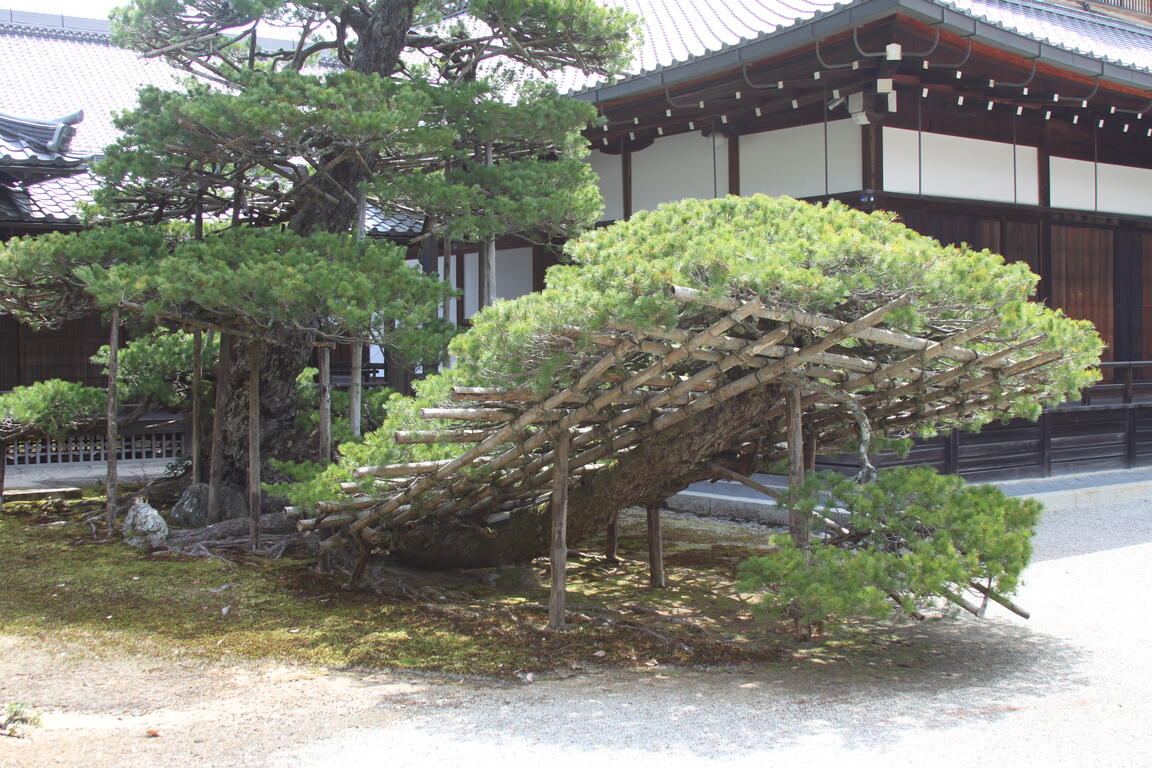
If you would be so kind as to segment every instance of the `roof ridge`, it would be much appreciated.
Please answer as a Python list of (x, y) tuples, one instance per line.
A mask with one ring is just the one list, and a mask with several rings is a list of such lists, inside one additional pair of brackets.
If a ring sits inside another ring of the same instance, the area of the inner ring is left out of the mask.
[(74, 40), (97, 43), (113, 46), (110, 31), (72, 28), (63, 26), (57, 27), (9, 21), (0, 21), (0, 34), (19, 34), (51, 39)]

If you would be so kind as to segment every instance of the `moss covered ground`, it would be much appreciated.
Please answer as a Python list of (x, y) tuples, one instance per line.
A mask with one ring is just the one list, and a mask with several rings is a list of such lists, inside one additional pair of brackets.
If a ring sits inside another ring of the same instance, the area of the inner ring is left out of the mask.
[[(103, 500), (93, 497), (80, 500), (6, 504), (0, 516), (0, 561), (5, 563), (4, 589), (0, 591), (0, 631), (47, 646), (78, 643), (96, 653), (184, 654), (209, 658), (262, 658), (344, 668), (407, 668), (498, 675), (569, 670), (592, 664), (632, 666), (774, 663), (813, 651), (797, 647), (784, 626), (753, 616), (749, 604), (736, 593), (732, 583), (738, 562), (764, 551), (769, 530), (673, 515), (664, 520), (668, 589), (649, 588), (642, 512), (622, 518), (618, 565), (606, 562), (597, 542), (586, 542), (587, 552), (569, 562), (569, 628), (561, 633), (547, 633), (547, 586), (498, 589), (455, 576), (441, 583), (431, 574), (412, 598), (346, 590), (340, 580), (316, 573), (313, 560), (294, 557), (272, 560), (231, 553), (228, 560), (159, 554), (149, 556), (108, 537), (97, 519)], [(547, 561), (532, 565), (542, 586), (548, 583)]]

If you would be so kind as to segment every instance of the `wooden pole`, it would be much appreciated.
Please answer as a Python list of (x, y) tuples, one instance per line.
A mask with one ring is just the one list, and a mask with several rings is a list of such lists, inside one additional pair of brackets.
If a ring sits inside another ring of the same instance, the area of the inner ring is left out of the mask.
[(789, 388), (786, 392), (788, 458), (789, 470), (789, 495), (791, 503), (789, 514), (789, 528), (795, 545), (799, 548), (807, 550), (810, 544), (810, 518), (797, 509), (795, 502), (798, 488), (805, 480), (805, 462), (801, 404), (802, 394), (797, 388)]
[(252, 339), (249, 345), (248, 439), (249, 464), (248, 471), (248, 498), (250, 525), (250, 544), (253, 551), (260, 547), (261, 480), (260, 433), (260, 367), (261, 349), (259, 340)]
[(568, 474), (570, 435), (566, 430), (558, 436), (556, 444), (555, 470), (553, 474), (551, 507), (552, 513), (551, 546), (550, 560), (551, 566), (551, 584), (548, 628), (554, 632), (563, 628), (565, 621), (565, 591), (567, 556), (566, 528), (567, 524)]
[(320, 412), (319, 433), (319, 457), (322, 464), (331, 461), (332, 453), (331, 379), (331, 350), (329, 344), (323, 344), (318, 347), (320, 400), (319, 407)]
[[(484, 239), (482, 253), (483, 267), (480, 271), (482, 278), (481, 292), (479, 305), (481, 308), (495, 302), (495, 276), (496, 270), (495, 261), (496, 245), (494, 236), (489, 236)], [(488, 167), (493, 165), (493, 146), (489, 142), (485, 147), (485, 163)]]
[(117, 453), (119, 440), (118, 427), (118, 389), (117, 385), (120, 320), (119, 307), (114, 307), (111, 312), (110, 324), (107, 399), (106, 463), (107, 467), (106, 484), (106, 520), (109, 537), (114, 534), (117, 511), (118, 479)]
[[(785, 391), (789, 474), (789, 527), (795, 546), (806, 553), (806, 562), (810, 550), (811, 520), (797, 505), (798, 490), (805, 478), (805, 456), (802, 423), (802, 391), (795, 387), (790, 387)], [(793, 604), (791, 608), (796, 634), (805, 639), (811, 636), (811, 624), (802, 614), (799, 606)]]
[(666, 583), (663, 556), (663, 550), (660, 511), (659, 505), (647, 506), (647, 523), (650, 572), (650, 585), (655, 588), (666, 588)]
[(363, 362), (364, 344), (357, 342), (352, 344), (351, 353), (350, 411), (350, 425), (353, 436), (360, 436), (362, 432)]
[(233, 344), (233, 336), (221, 332), (216, 367), (215, 395), (209, 470), (209, 481), (207, 523), (212, 524), (220, 521), (219, 502), (219, 493), (223, 472), (223, 426), (227, 392), (230, 382), (230, 367)]
[(4, 501), (5, 478), (6, 470), (8, 446), (8, 442), (0, 441), (0, 508), (2, 508)]
[(619, 513), (617, 512), (611, 519), (607, 528), (605, 554), (607, 563), (618, 563), (618, 533)]
[(193, 333), (192, 374), (192, 416), (191, 479), (193, 484), (201, 481), (202, 473), (201, 461), (202, 441), (202, 407), (203, 351), (203, 331), (197, 328)]

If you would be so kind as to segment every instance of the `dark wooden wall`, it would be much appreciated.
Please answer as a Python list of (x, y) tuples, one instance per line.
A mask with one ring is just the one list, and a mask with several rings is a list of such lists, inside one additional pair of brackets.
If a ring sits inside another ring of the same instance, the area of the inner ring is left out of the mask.
[(57, 378), (102, 387), (106, 382), (100, 367), (91, 363), (89, 359), (100, 347), (107, 343), (107, 327), (97, 318), (69, 321), (56, 330), (35, 331), (19, 324), (12, 317), (0, 316), (0, 391), (46, 379)]
[(1074, 318), (1092, 320), (1107, 346), (1102, 357), (1104, 361), (1152, 360), (1152, 234), (1133, 222), (1117, 219), (1101, 219), (1037, 210), (1033, 211), (941, 201), (925, 201), (893, 196), (877, 204), (900, 214), (901, 220), (915, 230), (949, 244), (966, 243), (977, 248), (989, 248), (1011, 261), (1023, 261), (1041, 278), (1036, 297)]

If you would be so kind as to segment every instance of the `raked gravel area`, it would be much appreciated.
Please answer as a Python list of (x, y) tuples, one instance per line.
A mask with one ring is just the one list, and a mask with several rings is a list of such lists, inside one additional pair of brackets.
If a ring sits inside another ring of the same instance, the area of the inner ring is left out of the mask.
[(820, 759), (858, 766), (1148, 766), (1152, 755), (1152, 501), (1081, 510), (1048, 509), (1036, 539), (1036, 553), (1019, 600), (1033, 615), (1027, 622), (995, 606), (982, 622), (971, 617), (901, 629), (896, 644), (884, 643), (834, 664), (800, 660), (790, 667), (757, 670), (602, 672), (505, 688), (470, 687), (444, 690), (411, 706), (408, 715), (381, 727), (349, 729), (270, 757), (269, 765), (288, 767), (415, 765), (426, 766), (542, 765), (551, 768), (599, 764), (685, 766), (821, 766)]
[(817, 652), (781, 666), (724, 670), (606, 669), (590, 664), (568, 677), (519, 683), (400, 674), (351, 675), (254, 664), (211, 664), (142, 658), (99, 660), (34, 649), (0, 635), (0, 699), (33, 701), (45, 711), (45, 726), (26, 740), (0, 739), (0, 767), (25, 768), (53, 765), (99, 768), (180, 766), (278, 768), (432, 767), (649, 765), (672, 766), (990, 766), (1148, 766), (1152, 760), (1152, 500), (1115, 500), (1104, 494), (1101, 505), (1081, 510), (1052, 507), (1045, 513), (1019, 602), (1033, 612), (1028, 622), (993, 606), (987, 617), (902, 626), (834, 661)]

